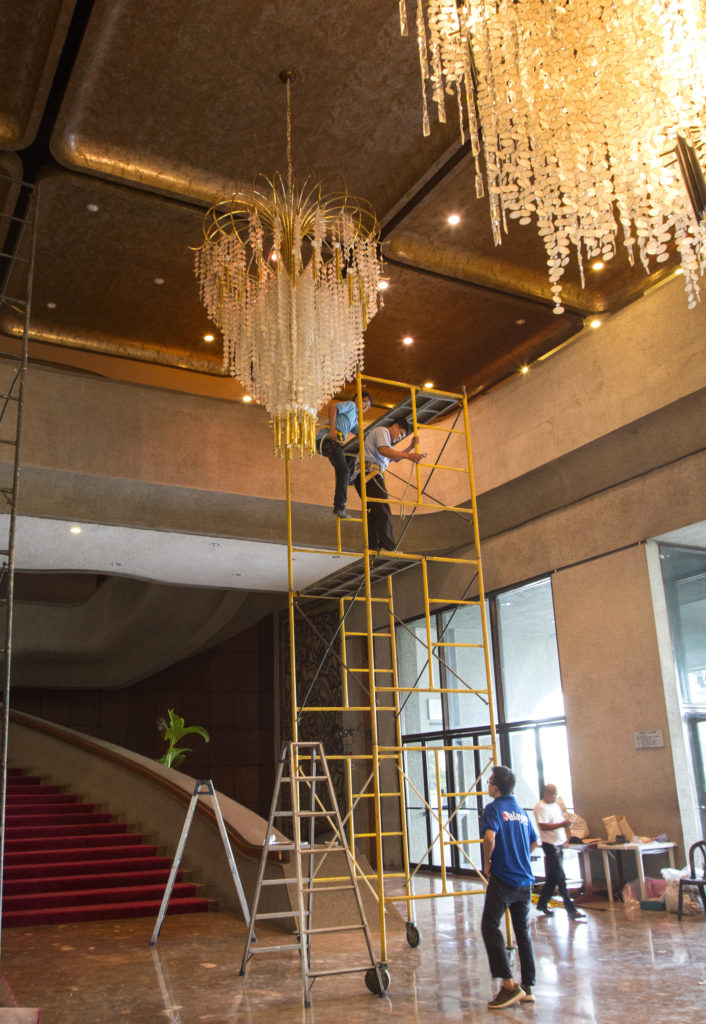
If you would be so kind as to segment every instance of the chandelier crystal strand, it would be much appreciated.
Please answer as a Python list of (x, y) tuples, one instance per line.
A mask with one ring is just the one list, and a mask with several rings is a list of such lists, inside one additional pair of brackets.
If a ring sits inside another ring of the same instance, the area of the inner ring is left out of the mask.
[[(556, 313), (561, 313), (562, 278), (571, 259), (576, 259), (583, 285), (585, 260), (610, 260), (622, 243), (631, 262), (638, 257), (647, 271), (669, 259), (673, 248), (680, 253), (690, 307), (697, 301), (706, 255), (706, 219), (697, 218), (675, 155), (679, 135), (699, 154), (706, 145), (706, 11), (703, 0), (556, 0), (417, 0), (417, 31), (423, 98), (423, 132), (429, 134), (427, 98), (434, 100), (439, 121), (445, 121), (444, 92), (458, 94), (461, 136), (470, 133), (477, 196), (488, 193), (494, 242), (500, 244), (509, 219), (525, 224), (535, 220), (545, 247), (550, 285)], [(476, 157), (483, 151), (486, 187)]]
[(288, 446), (301, 451), (314, 452), (318, 413), (363, 366), (364, 329), (382, 304), (378, 225), (372, 206), (340, 187), (327, 192), (325, 182), (308, 179), (298, 187), (292, 170), (290, 85), (293, 72), (281, 73), (287, 88), (287, 178), (258, 176), (251, 187), (236, 192), (207, 211), (203, 227), (204, 241), (196, 253), (195, 269), (205, 310), (223, 334), (223, 365), (271, 415), (275, 452), (281, 456)]

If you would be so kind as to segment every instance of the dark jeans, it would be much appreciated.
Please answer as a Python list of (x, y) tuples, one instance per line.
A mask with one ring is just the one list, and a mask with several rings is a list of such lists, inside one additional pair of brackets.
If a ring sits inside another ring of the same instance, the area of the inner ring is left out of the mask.
[(350, 465), (342, 446), (339, 442), (329, 437), (324, 437), (319, 445), (319, 450), (331, 463), (335, 471), (335, 490), (333, 504), (334, 509), (344, 510), (346, 506), (350, 472)]
[(567, 889), (565, 873), (563, 867), (563, 850), (554, 844), (542, 843), (545, 862), (545, 881), (538, 900), (538, 908), (546, 908), (556, 888), (558, 888), (559, 892), (563, 899), (565, 908), (571, 917), (576, 913), (576, 909)]
[(499, 926), (505, 911), (509, 909), (517, 945), (521, 968), (521, 985), (532, 987), (535, 982), (535, 964), (533, 946), (529, 931), (529, 909), (531, 894), (531, 886), (513, 888), (491, 874), (487, 888), (481, 924), (481, 931), (488, 957), (492, 978), (512, 979), (512, 972), (509, 965), (504, 932)]
[[(382, 549), (393, 551), (396, 546), (393, 529), (391, 512), (388, 504), (389, 496), (385, 486), (382, 474), (375, 474), (366, 483), (366, 498), (383, 498), (386, 503), (369, 502), (367, 515), (368, 525), (368, 545), (370, 549)], [(353, 483), (359, 495), (361, 495), (361, 478), (359, 475)]]

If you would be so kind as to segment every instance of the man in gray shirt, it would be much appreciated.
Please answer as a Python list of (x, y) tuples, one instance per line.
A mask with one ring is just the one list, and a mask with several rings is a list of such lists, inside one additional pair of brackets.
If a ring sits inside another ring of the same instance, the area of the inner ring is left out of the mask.
[[(396, 546), (392, 524), (392, 518), (389, 506), (389, 497), (384, 480), (384, 473), (389, 463), (406, 460), (417, 464), (426, 457), (424, 453), (414, 452), (417, 437), (413, 437), (408, 447), (402, 451), (392, 447), (407, 436), (409, 432), (409, 424), (403, 417), (395, 420), (388, 426), (380, 426), (373, 429), (366, 435), (364, 446), (365, 471), (366, 475), (374, 470), (378, 470), (370, 479), (366, 479), (366, 495), (368, 502), (368, 548), (373, 549), (394, 551)], [(355, 489), (361, 496), (361, 485), (360, 466), (357, 464), (353, 472)]]

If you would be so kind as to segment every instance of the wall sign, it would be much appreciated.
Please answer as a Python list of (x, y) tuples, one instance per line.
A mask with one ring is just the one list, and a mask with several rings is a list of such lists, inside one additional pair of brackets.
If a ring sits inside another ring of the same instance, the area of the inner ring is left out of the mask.
[(634, 737), (635, 749), (645, 749), (664, 748), (663, 730), (650, 730), (645, 731), (634, 732)]

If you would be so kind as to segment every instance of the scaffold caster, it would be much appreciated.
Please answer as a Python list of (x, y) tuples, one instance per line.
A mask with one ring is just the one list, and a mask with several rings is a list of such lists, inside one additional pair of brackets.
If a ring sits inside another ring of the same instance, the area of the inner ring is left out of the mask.
[[(376, 995), (383, 996), (389, 987), (390, 983), (390, 972), (385, 968), (379, 965), (378, 969), (372, 968), (367, 971), (365, 975), (365, 984), (369, 991)], [(383, 990), (380, 992), (380, 983), (378, 977), (378, 972), (382, 980)]]
[(409, 920), (406, 924), (406, 936), (409, 947), (415, 948), (419, 945), (422, 939), (422, 934), (415, 923)]

